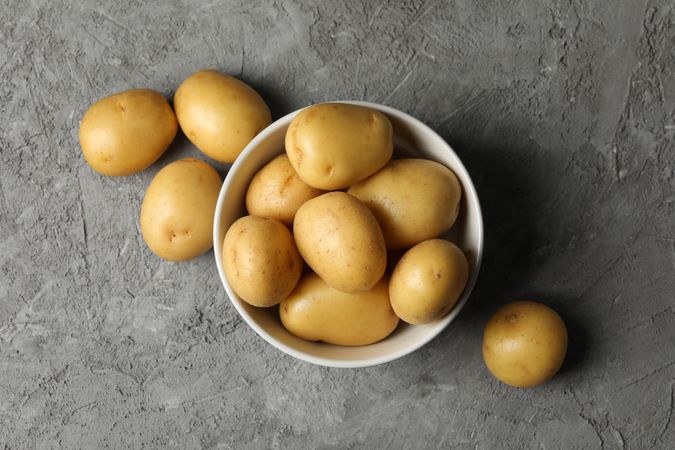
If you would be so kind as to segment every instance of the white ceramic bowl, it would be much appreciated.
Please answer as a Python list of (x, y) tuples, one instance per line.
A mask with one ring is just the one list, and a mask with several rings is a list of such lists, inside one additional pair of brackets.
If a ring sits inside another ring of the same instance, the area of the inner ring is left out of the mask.
[(431, 340), (456, 318), (470, 295), (473, 288), (480, 268), (483, 248), (483, 226), (481, 210), (476, 192), (470, 177), (459, 158), (447, 143), (429, 127), (409, 115), (389, 107), (366, 102), (346, 101), (348, 103), (366, 106), (380, 111), (388, 116), (394, 125), (396, 154), (430, 159), (441, 163), (453, 170), (462, 185), (463, 193), (460, 214), (453, 228), (444, 236), (462, 248), (467, 256), (471, 270), (467, 285), (456, 306), (448, 315), (430, 324), (413, 326), (401, 322), (395, 332), (381, 342), (362, 347), (347, 347), (307, 341), (296, 337), (285, 330), (278, 317), (278, 308), (258, 308), (248, 305), (237, 296), (226, 279), (222, 264), (222, 245), (226, 231), (232, 223), (245, 214), (245, 194), (250, 181), (256, 172), (273, 158), (284, 151), (285, 131), (298, 110), (274, 122), (255, 137), (244, 150), (230, 169), (220, 192), (215, 214), (214, 231), (214, 253), (219, 275), (231, 302), (246, 322), (265, 340), (280, 350), (303, 361), (325, 366), (352, 368), (369, 366), (391, 361), (413, 352)]

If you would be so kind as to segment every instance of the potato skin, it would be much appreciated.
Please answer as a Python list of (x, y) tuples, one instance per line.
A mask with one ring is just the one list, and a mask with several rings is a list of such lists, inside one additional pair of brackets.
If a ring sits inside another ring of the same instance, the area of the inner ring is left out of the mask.
[(381, 279), (386, 267), (386, 250), (382, 234), (374, 217), (367, 207), (351, 195), (339, 191), (327, 193), (306, 202), (300, 207), (296, 215), (293, 227), (298, 250), (309, 266), (329, 285), (344, 292), (351, 293), (369, 290)]
[(228, 281), (233, 289), (241, 299), (254, 306), (267, 307), (278, 304), (294, 289), (302, 273), (303, 263), (289, 230), (280, 222), (274, 219), (250, 215), (238, 219), (228, 230), (224, 239), (222, 256), (224, 270)]
[(215, 207), (222, 182), (218, 172), (204, 161), (190, 158), (176, 161), (167, 165), (154, 177), (146, 191), (141, 208), (140, 223), (144, 240), (152, 251), (161, 258), (173, 261), (189, 260), (206, 252), (212, 247), (212, 237)]
[(331, 344), (349, 346), (367, 345), (380, 341), (393, 332), (399, 321), (391, 308), (388, 293), (388, 281), (385, 276), (371, 290), (354, 294), (345, 293), (329, 286), (316, 273), (309, 273), (302, 278), (294, 291), (280, 305), (279, 309), (281, 321), (287, 330), (298, 337), (312, 341), (323, 341)]
[(297, 115), (290, 124), (286, 134), (285, 145), (290, 162), (305, 183), (322, 190), (339, 190), (364, 179), (383, 167), (391, 158), (393, 150), (393, 129), (390, 121), (385, 115), (372, 109), (360, 106), (336, 103), (323, 103), (306, 108)]
[(249, 142), (263, 129), (271, 123), (271, 113), (261, 96), (252, 88), (238, 79), (213, 70), (203, 70), (193, 74), (180, 85), (174, 96), (174, 106), (180, 126), (190, 141), (208, 156), (218, 161), (228, 163), (232, 163)]
[(350, 187), (348, 193), (363, 201), (372, 211), (379, 223), (389, 249), (400, 249), (410, 247), (420, 242), (437, 237), (452, 227), (458, 215), (461, 196), (461, 187), (454, 173), (446, 167), (436, 162), (422, 159), (401, 159), (392, 161), (379, 171), (365, 180)]
[(108, 176), (123, 176), (140, 172), (154, 163), (165, 152), (177, 134), (177, 123), (175, 115), (167, 101), (160, 93), (147, 89), (135, 89), (114, 94), (97, 101), (85, 112), (79, 128), (79, 138), (83, 154), (87, 162), (95, 171)]
[(507, 384), (517, 387), (531, 387), (541, 384), (553, 377), (561, 367), (567, 350), (568, 336), (564, 322), (554, 310), (544, 304), (528, 301), (518, 301), (506, 305), (498, 309), (489, 320), (484, 330), (482, 352), (487, 367), (496, 378)]
[(290, 163), (286, 154), (282, 154), (275, 158), (255, 174), (248, 188), (246, 196), (246, 206), (249, 214), (273, 218), (278, 220), (288, 226), (292, 226), (295, 215), (300, 206), (309, 199), (319, 196), (326, 192), (307, 185), (301, 180)]
[(439, 239), (431, 239), (418, 244), (405, 253), (394, 269), (391, 277), (389, 289), (392, 307), (399, 318), (410, 324), (423, 324), (431, 322), (442, 317), (452, 309), (461, 295), (467, 282), (469, 273), (468, 263), (464, 254), (457, 246), (447, 241)]

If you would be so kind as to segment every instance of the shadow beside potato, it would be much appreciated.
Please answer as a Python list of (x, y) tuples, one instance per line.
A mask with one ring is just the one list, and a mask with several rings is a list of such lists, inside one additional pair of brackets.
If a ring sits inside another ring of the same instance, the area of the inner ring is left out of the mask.
[[(441, 347), (449, 344), (450, 335), (454, 333), (471, 336), (471, 353), (479, 353), (485, 325), (493, 313), (502, 306), (514, 300), (526, 300), (539, 301), (554, 308), (566, 323), (568, 338), (568, 350), (559, 374), (564, 374), (584, 364), (588, 351), (586, 326), (582, 318), (576, 317), (569, 301), (529, 289), (532, 274), (542, 261), (537, 254), (537, 249), (544, 247), (549, 240), (547, 229), (538, 225), (537, 218), (544, 214), (542, 196), (541, 182), (535, 179), (536, 174), (523, 169), (521, 154), (536, 153), (539, 149), (527, 136), (526, 130), (531, 128), (531, 124), (524, 124), (519, 128), (495, 128), (490, 136), (483, 134), (479, 140), (465, 133), (467, 129), (459, 125), (443, 133), (444, 139), (454, 148), (472, 175), (484, 214), (485, 234), (484, 258), (478, 282), (470, 300), (453, 326), (446, 329), (432, 345)], [(489, 118), (468, 116), (463, 120), (486, 124)], [(492, 378), (481, 359), (482, 377)], [(525, 142), (525, 148), (519, 141)]]

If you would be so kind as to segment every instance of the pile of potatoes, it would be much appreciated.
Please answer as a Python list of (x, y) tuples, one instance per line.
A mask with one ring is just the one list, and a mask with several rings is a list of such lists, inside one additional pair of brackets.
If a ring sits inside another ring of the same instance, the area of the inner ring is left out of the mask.
[[(391, 121), (380, 112), (356, 105), (325, 103), (306, 108), (295, 117), (287, 130), (284, 153), (272, 160), (252, 178), (246, 196), (247, 215), (238, 220), (228, 229), (223, 244), (223, 266), (230, 286), (245, 301), (256, 307), (278, 306), (279, 318), (288, 331), (303, 339), (347, 346), (367, 345), (382, 340), (395, 330), (400, 320), (413, 324), (426, 324), (446, 315), (456, 304), (466, 285), (470, 270), (463, 251), (450, 242), (437, 238), (452, 227), (460, 211), (461, 187), (453, 172), (437, 162), (420, 159), (393, 159), (393, 133)], [(192, 74), (177, 88), (172, 107), (161, 94), (149, 89), (135, 89), (105, 97), (86, 110), (80, 125), (79, 139), (85, 160), (96, 171), (109, 177), (136, 174), (158, 161), (174, 140), (179, 127), (196, 147), (216, 162), (231, 163), (257, 134), (272, 122), (270, 110), (257, 92), (243, 82), (211, 69)], [(218, 172), (204, 160), (189, 158), (168, 164), (156, 174), (146, 191), (140, 213), (141, 234), (150, 249), (161, 258), (172, 261), (187, 261), (211, 249), (215, 208), (222, 181)], [(510, 386), (533, 387), (551, 378), (561, 367), (568, 347), (565, 324), (553, 309), (536, 302), (512, 302), (495, 311), (483, 333), (483, 359), (493, 375)]]
[[(178, 88), (174, 97), (174, 110), (160, 93), (147, 89), (135, 89), (115, 94), (99, 100), (86, 111), (80, 125), (79, 138), (85, 160), (95, 170), (103, 175), (118, 176), (130, 175), (146, 169), (161, 157), (176, 137), (179, 125), (189, 140), (206, 155), (219, 162), (232, 163), (254, 136), (272, 122), (270, 110), (257, 92), (239, 80), (213, 70), (204, 70), (191, 75)], [(166, 165), (154, 178), (146, 191), (140, 214), (140, 224), (143, 237), (149, 248), (161, 258), (173, 261), (185, 261), (196, 257), (211, 249), (215, 208), (222, 181), (217, 171), (208, 163), (199, 159), (187, 158)]]
[[(258, 308), (279, 305), (280, 320), (289, 332), (304, 339), (348, 346), (366, 345), (382, 340), (395, 330), (400, 319), (411, 324), (425, 324), (444, 316), (453, 308), (467, 283), (469, 268), (465, 255), (456, 245), (437, 238), (452, 227), (459, 213), (462, 189), (454, 173), (439, 163), (422, 159), (393, 159), (393, 128), (388, 118), (380, 112), (361, 106), (336, 103), (324, 103), (304, 109), (293, 119), (286, 133), (285, 151), (259, 170), (251, 181), (246, 194), (246, 205), (249, 215), (240, 218), (228, 229), (223, 244), (223, 266), (229, 284), (242, 300)], [(388, 275), (387, 260), (394, 251), (406, 251)]]

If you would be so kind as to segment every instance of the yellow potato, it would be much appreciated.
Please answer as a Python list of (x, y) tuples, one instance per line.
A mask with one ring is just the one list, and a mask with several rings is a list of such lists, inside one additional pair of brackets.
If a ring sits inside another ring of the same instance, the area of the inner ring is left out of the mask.
[(325, 192), (307, 185), (300, 179), (290, 163), (286, 154), (278, 156), (256, 173), (248, 188), (246, 196), (246, 207), (250, 214), (273, 218), (278, 220), (291, 227), (296, 213), (300, 206), (309, 199), (319, 196)]
[(391, 308), (387, 291), (388, 281), (385, 277), (369, 291), (353, 294), (344, 293), (329, 286), (317, 274), (309, 273), (302, 278), (294, 291), (280, 305), (279, 309), (281, 321), (287, 330), (298, 337), (312, 341), (322, 341), (332, 344), (348, 346), (367, 345), (382, 340), (394, 331), (399, 321)]
[(452, 309), (461, 295), (468, 279), (469, 269), (465, 255), (458, 247), (447, 241), (439, 239), (431, 239), (418, 244), (405, 253), (394, 269), (391, 277), (389, 289), (392, 307), (399, 318), (411, 324), (423, 324), (431, 322), (442, 317)]
[(195, 73), (186, 79), (178, 88), (174, 97), (174, 107), (181, 128), (190, 141), (209, 157), (221, 162), (231, 163), (257, 134), (271, 123), (271, 114), (265, 102), (255, 90), (236, 78), (211, 70), (204, 70)]
[(327, 284), (339, 290), (350, 293), (368, 290), (380, 280), (386, 268), (386, 250), (382, 234), (374, 217), (365, 205), (352, 196), (343, 192), (330, 192), (305, 202), (296, 213), (293, 229), (298, 249), (306, 262)]
[(153, 179), (146, 191), (141, 208), (140, 222), (143, 238), (151, 250), (160, 257), (167, 260), (180, 261), (191, 259), (208, 251), (212, 246), (212, 237), (215, 208), (222, 181), (216, 170), (206, 163), (200, 160), (189, 158), (168, 164)]
[(164, 152), (172, 142), (177, 132), (177, 122), (173, 111), (167, 101), (160, 93), (147, 89), (134, 89), (106, 97), (93, 104), (85, 113), (80, 125), (79, 138), (85, 160), (95, 170), (103, 175), (114, 176), (128, 175), (139, 172), (153, 164)]
[(556, 312), (546, 305), (529, 301), (518, 301), (506, 305), (497, 310), (489, 320), (484, 330), (482, 351), (484, 360), (491, 373), (504, 383), (518, 387), (531, 387), (541, 384), (553, 377), (561, 367), (566, 353), (568, 338), (564, 322)]
[(384, 114), (366, 107), (336, 103), (325, 103), (306, 108), (293, 119), (286, 133), (285, 146), (289, 159), (303, 181), (316, 188), (326, 190), (339, 190), (364, 179), (384, 166), (391, 158), (393, 150), (393, 134), (391, 122)]
[(379, 223), (389, 249), (400, 249), (409, 247), (425, 240), (437, 237), (452, 227), (458, 215), (461, 195), (461, 187), (455, 175), (451, 170), (436, 162), (422, 159), (402, 159), (392, 161), (377, 173), (363, 181), (350, 187), (348, 193), (363, 201), (372, 211)]
[(290, 231), (280, 222), (274, 219), (249, 215), (239, 219), (228, 229), (223, 244), (222, 261), (227, 280), (232, 288), (241, 299), (254, 306), (265, 307), (276, 305), (290, 294), (297, 284), (302, 272), (303, 264)]

